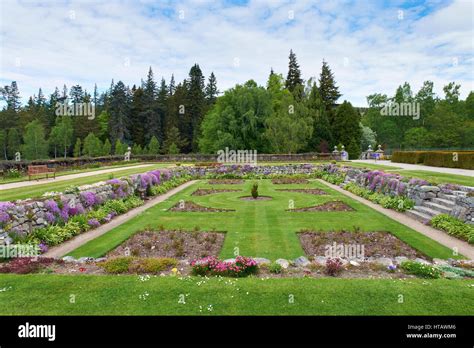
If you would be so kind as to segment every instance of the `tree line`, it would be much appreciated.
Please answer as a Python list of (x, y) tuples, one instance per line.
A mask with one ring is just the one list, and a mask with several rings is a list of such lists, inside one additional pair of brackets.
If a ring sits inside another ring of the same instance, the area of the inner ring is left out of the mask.
[[(151, 66), (145, 80), (138, 86), (127, 87), (122, 81), (113, 82), (106, 91), (99, 93), (96, 87), (91, 94), (79, 85), (57, 89), (46, 99), (40, 87), (37, 95), (30, 97), (25, 105), (21, 105), (18, 87), (15, 81), (0, 90), (5, 105), (0, 112), (0, 151), (3, 159), (13, 159), (18, 150), (27, 159), (124, 154), (130, 145), (133, 154), (213, 153), (224, 148), (255, 150), (262, 153), (330, 152), (335, 145), (344, 145), (352, 158), (356, 158), (369, 145), (383, 144), (386, 148), (429, 147), (472, 147), (474, 140), (474, 95), (472, 91), (465, 101), (459, 99), (459, 85), (452, 83), (444, 87), (445, 98), (438, 98), (433, 92), (433, 83), (428, 80), (414, 96), (408, 83), (399, 87), (392, 98), (378, 93), (367, 97), (369, 107), (361, 112), (347, 101), (337, 104), (341, 94), (328, 63), (323, 61), (319, 78), (303, 79), (295, 53), (290, 50), (288, 70), (286, 77), (271, 70), (265, 86), (260, 86), (252, 80), (239, 84), (219, 95), (216, 77), (212, 72), (206, 81), (198, 63), (191, 67), (188, 77), (176, 85), (173, 75), (168, 83), (163, 77), (160, 83), (156, 83)], [(393, 117), (382, 115), (380, 111), (386, 103), (420, 103), (420, 117), (416, 119), (404, 116)], [(89, 103), (94, 105), (95, 117), (57, 115), (57, 104), (66, 101), (72, 104)]]

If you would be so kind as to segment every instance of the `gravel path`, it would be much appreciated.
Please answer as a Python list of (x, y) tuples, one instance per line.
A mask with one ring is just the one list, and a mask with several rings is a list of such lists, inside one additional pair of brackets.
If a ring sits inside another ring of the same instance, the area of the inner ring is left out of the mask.
[(166, 200), (175, 194), (192, 185), (199, 180), (193, 180), (179, 186), (162, 195), (156, 197), (148, 201), (143, 205), (131, 210), (126, 213), (115, 218), (108, 223), (88, 232), (83, 233), (68, 241), (50, 249), (46, 253), (41, 256), (45, 257), (53, 257), (58, 258), (65, 255), (86, 243), (108, 232), (114, 228), (137, 216), (137, 215), (161, 202)]
[(318, 179), (318, 181), (347, 196), (362, 203), (379, 212), (408, 227), (426, 236), (451, 249), (456, 247), (459, 253), (470, 259), (474, 259), (474, 246), (473, 246), (466, 242), (453, 237), (444, 232), (440, 231), (415, 220), (402, 213), (389, 209), (384, 208), (352, 193), (345, 190), (338, 186), (326, 182), (322, 180)]
[(24, 181), (0, 185), (0, 190), (4, 190), (23, 187), (40, 185), (55, 182), (71, 180), (73, 179), (86, 177), (115, 172), (123, 170), (138, 168), (142, 168), (152, 166), (152, 164), (140, 164), (142, 165), (137, 165), (107, 169), (88, 172), (58, 176), (54, 179), (44, 179), (28, 181)]
[(434, 172), (450, 174), (461, 175), (467, 176), (474, 177), (474, 170), (454, 168), (450, 168), (429, 166), (415, 164), (401, 163), (396, 163), (386, 160), (377, 160), (376, 162), (373, 160), (352, 160), (351, 162), (359, 163), (376, 164), (388, 166), (401, 168), (407, 170), (418, 170)]

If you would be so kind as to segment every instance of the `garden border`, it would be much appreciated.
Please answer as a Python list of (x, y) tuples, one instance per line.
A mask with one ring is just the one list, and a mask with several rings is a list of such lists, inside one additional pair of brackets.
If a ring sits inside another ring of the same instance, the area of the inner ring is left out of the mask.
[(458, 253), (474, 261), (474, 247), (463, 241), (449, 235), (445, 232), (435, 229), (422, 223), (393, 210), (384, 208), (363, 198), (351, 193), (336, 185), (327, 182), (321, 179), (316, 180), (339, 192), (370, 207), (371, 208), (404, 225), (418, 232), (451, 249), (455, 247), (458, 249)]
[(122, 224), (138, 215), (149, 208), (150, 208), (157, 204), (162, 202), (179, 192), (199, 181), (200, 180), (191, 180), (171, 190), (148, 201), (144, 204), (123, 214), (118, 216), (109, 222), (99, 227), (88, 232), (83, 233), (55, 247), (50, 248), (47, 252), (41, 255), (43, 257), (53, 257), (57, 258), (63, 256), (90, 241), (108, 232), (114, 228)]

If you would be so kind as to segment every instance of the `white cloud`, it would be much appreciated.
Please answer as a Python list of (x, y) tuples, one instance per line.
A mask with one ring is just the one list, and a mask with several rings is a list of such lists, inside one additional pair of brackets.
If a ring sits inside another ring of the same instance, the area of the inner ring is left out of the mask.
[[(252, 78), (264, 85), (271, 67), (286, 76), (288, 54), (291, 47), (296, 52), (304, 77), (318, 76), (323, 58), (330, 63), (344, 98), (356, 105), (365, 105), (365, 96), (377, 92), (393, 94), (397, 86), (408, 80), (415, 91), (428, 79), (434, 80), (437, 93), (441, 93), (443, 85), (454, 80), (462, 85), (462, 97), (474, 89), (472, 1), (456, 1), (446, 4), (436, 2), (403, 9), (403, 20), (398, 19), (398, 7), (383, 8), (378, 2), (355, 1), (273, 1), (254, 0), (245, 5), (232, 6), (210, 1), (154, 2), (111, 1), (25, 2), (7, 0), (1, 2), (1, 84), (17, 80), (24, 99), (42, 87), (46, 93), (52, 92), (55, 86), (80, 84), (91, 91), (95, 83), (102, 89), (108, 88), (112, 79), (121, 80), (130, 85), (137, 84), (145, 77), (149, 66), (153, 67), (157, 80), (163, 76), (168, 80), (173, 72), (177, 82), (185, 78), (192, 64), (198, 63), (207, 76), (214, 70), (221, 91)], [(234, 66), (234, 58), (239, 58), (240, 66)], [(180, 11), (184, 11), (184, 19), (179, 19)], [(294, 19), (289, 18), (289, 11), (293, 11)]]

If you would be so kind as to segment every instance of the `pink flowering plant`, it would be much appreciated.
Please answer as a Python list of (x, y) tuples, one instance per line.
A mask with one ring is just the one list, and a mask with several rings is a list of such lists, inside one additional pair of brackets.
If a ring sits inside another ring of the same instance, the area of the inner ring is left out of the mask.
[(236, 257), (235, 261), (229, 262), (222, 261), (213, 256), (209, 256), (204, 258), (198, 259), (191, 262), (192, 269), (194, 274), (203, 276), (206, 275), (210, 275), (234, 277), (243, 277), (257, 273), (258, 269), (257, 262), (251, 258), (240, 256)]

